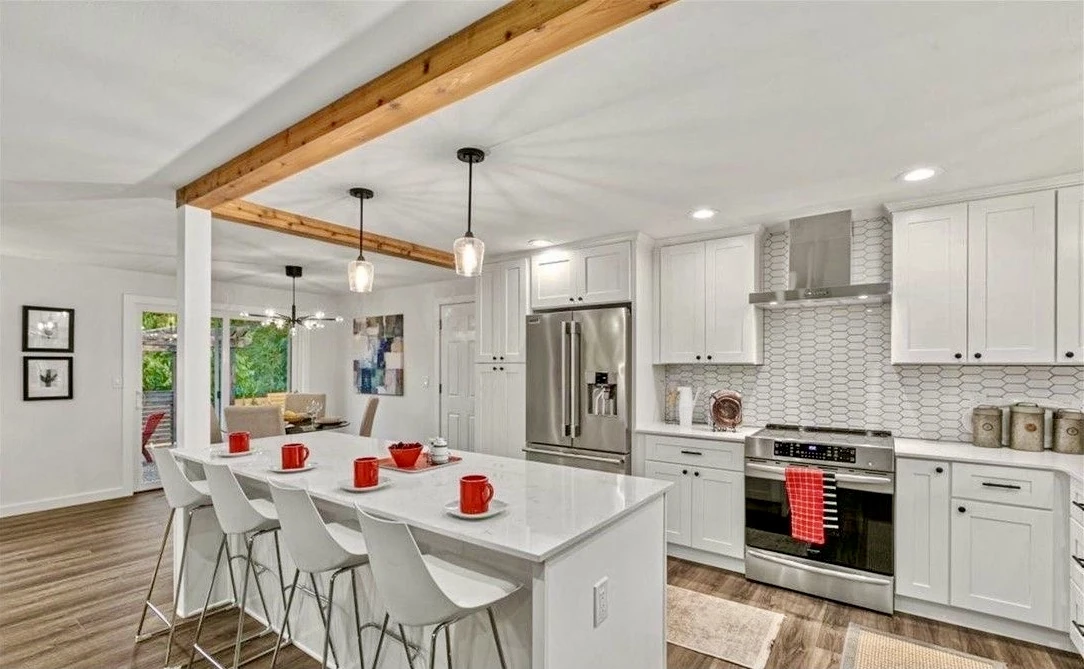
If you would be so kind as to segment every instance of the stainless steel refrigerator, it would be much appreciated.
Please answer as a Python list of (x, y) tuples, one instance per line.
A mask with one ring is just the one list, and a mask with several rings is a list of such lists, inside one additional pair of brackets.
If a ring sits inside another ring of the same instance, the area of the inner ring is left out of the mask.
[(631, 379), (630, 311), (625, 307), (537, 314), (526, 316), (526, 425), (526, 459), (627, 474), (631, 471), (630, 397)]

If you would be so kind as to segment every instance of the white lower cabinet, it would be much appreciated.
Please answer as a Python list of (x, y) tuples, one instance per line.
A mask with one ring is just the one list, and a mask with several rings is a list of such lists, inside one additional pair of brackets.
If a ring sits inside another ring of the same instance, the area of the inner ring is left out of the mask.
[(692, 482), (687, 476), (689, 468), (669, 463), (646, 461), (645, 466), (645, 477), (673, 482), (674, 486), (666, 495), (665, 510), (665, 534), (668, 542), (683, 545), (689, 545), (691, 541), (691, 515), (690, 510), (692, 495)]
[(1054, 626), (1054, 527), (1052, 511), (953, 498), (951, 530), (951, 605), (1046, 627)]
[(1070, 611), (1069, 634), (1071, 641), (1078, 652), (1084, 655), (1084, 591), (1074, 583), (1070, 583)]
[(948, 605), (949, 601), (949, 556), (951, 481), (951, 466), (946, 462), (904, 459), (897, 459), (895, 540), (896, 560), (896, 594)]
[(475, 408), (476, 424), (475, 451), (488, 454), (522, 459), (526, 430), (526, 389), (524, 364), (476, 364)]
[(744, 473), (706, 468), (698, 468), (693, 471), (691, 513), (692, 517), (690, 546), (697, 549), (740, 558), (744, 553)]

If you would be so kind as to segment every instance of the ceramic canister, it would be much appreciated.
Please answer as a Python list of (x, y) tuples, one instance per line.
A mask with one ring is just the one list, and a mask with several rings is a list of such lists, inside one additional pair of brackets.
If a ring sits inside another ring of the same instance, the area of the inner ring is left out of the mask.
[(982, 447), (1001, 448), (1002, 444), (1002, 411), (1001, 407), (990, 405), (982, 405), (973, 409), (972, 416), (972, 444)]
[(1084, 413), (1077, 411), (1065, 409), (1060, 409), (1054, 412), (1052, 434), (1052, 444), (1053, 450), (1061, 453), (1078, 454), (1084, 453)]
[(1042, 451), (1044, 446), (1044, 422), (1045, 410), (1033, 403), (1020, 402), (1010, 406), (1010, 447), (1015, 450), (1032, 451)]

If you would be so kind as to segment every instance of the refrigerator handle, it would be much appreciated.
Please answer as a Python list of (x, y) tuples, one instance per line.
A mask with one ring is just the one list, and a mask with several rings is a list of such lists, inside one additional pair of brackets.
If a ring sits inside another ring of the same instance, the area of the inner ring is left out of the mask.
[(561, 338), (560, 375), (561, 381), (560, 394), (562, 427), (564, 436), (571, 436), (571, 428), (569, 414), (569, 372), (570, 364), (569, 343), (571, 328), (571, 323), (566, 321), (561, 323), (562, 327)]
[(578, 322), (570, 322), (569, 338), (570, 342), (570, 369), (569, 374), (571, 381), (569, 389), (570, 415), (570, 429), (572, 438), (580, 436), (580, 422), (579, 418), (580, 410), (579, 393), (580, 361), (580, 330)]

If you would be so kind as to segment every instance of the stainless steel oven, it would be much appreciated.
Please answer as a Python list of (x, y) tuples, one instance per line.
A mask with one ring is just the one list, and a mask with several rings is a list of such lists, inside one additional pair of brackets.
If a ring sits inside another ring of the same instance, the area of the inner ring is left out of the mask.
[[(890, 433), (771, 425), (746, 439), (745, 486), (746, 551), (745, 562), (747, 578), (880, 611), (892, 613), (894, 592), (894, 449)], [(828, 530), (823, 546), (797, 540), (791, 536), (791, 520), (784, 479), (785, 467), (796, 465), (816, 468), (835, 474), (839, 528)]]

